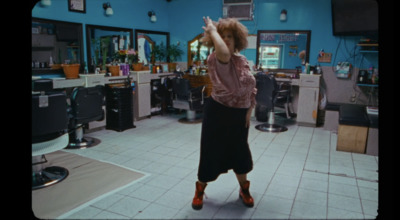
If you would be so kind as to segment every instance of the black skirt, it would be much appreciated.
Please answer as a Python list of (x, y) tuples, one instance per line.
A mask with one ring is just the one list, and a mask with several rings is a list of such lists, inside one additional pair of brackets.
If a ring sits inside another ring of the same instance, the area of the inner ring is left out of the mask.
[(217, 102), (210, 97), (207, 101), (204, 108), (204, 113), (202, 125), (200, 160), (198, 172), (198, 179), (202, 182), (207, 182), (216, 180), (221, 173), (227, 173), (229, 169), (233, 169), (236, 174), (246, 174), (252, 170), (253, 166), (252, 158), (248, 143), (248, 136), (249, 128), (245, 126), (246, 122), (246, 118), (247, 108), (233, 108), (225, 106)]

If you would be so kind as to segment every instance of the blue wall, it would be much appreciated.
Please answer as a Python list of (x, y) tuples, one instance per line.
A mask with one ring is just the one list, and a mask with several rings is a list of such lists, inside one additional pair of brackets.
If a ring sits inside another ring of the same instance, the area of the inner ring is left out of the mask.
[[(51, 7), (43, 8), (37, 4), (32, 11), (33, 17), (82, 23), (84, 28), (86, 24), (110, 26), (135, 29), (140, 29), (170, 32), (170, 43), (175, 45), (178, 41), (185, 53), (181, 58), (181, 61), (187, 61), (187, 42), (203, 31), (203, 16), (210, 16), (214, 21), (222, 16), (222, 0), (173, 0), (169, 3), (165, 0), (109, 0), (115, 14), (110, 17), (105, 16), (102, 4), (107, 1), (86, 0), (86, 13), (68, 12), (68, 0), (53, 0)], [(313, 65), (317, 64), (317, 57), (320, 49), (333, 54), (332, 63), (321, 63), (322, 67), (335, 65), (340, 61), (348, 61), (357, 67), (366, 68), (371, 64), (378, 67), (377, 55), (369, 55), (362, 59), (360, 55), (354, 56), (354, 49), (361, 36), (343, 37), (337, 37), (332, 35), (331, 0), (255, 0), (254, 21), (241, 21), (249, 30), (249, 34), (257, 34), (257, 30), (311, 30), (310, 63)], [(255, 49), (249, 49), (242, 52), (249, 59), (255, 61), (256, 53)], [(157, 18), (157, 23), (151, 23), (146, 13), (150, 10), (155, 10)], [(279, 20), (281, 9), (286, 9), (288, 13), (287, 21), (283, 22)], [(86, 39), (85, 31), (82, 39)], [(84, 56), (86, 61), (86, 50)]]

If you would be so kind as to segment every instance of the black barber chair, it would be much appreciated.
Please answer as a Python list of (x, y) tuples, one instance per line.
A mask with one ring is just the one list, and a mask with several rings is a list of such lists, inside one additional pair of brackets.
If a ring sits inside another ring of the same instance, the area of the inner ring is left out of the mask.
[(256, 86), (257, 90), (256, 101), (257, 102), (255, 111), (256, 115), (256, 119), (259, 121), (266, 122), (267, 120), (267, 123), (257, 125), (255, 128), (258, 130), (268, 132), (282, 132), (287, 131), (287, 127), (279, 125), (275, 123), (275, 113), (274, 108), (275, 104), (279, 99), (284, 100), (288, 94), (285, 94), (289, 91), (279, 91), (279, 87), (276, 80), (272, 74), (267, 74), (260, 72), (255, 75), (256, 81)]
[(62, 92), (52, 91), (53, 84), (51, 79), (41, 79), (33, 81), (32, 102), (32, 190), (43, 188), (59, 182), (65, 179), (69, 174), (68, 170), (62, 167), (54, 166), (49, 166), (45, 167), (47, 161), (44, 154), (46, 154), (60, 150), (67, 147), (69, 139), (68, 136), (68, 127), (67, 104), (66, 95)]
[(179, 119), (179, 122), (186, 123), (194, 123), (201, 122), (202, 118), (196, 116), (196, 111), (202, 110), (204, 105), (204, 94), (205, 86), (200, 86), (196, 88), (191, 88), (189, 80), (183, 78), (177, 77), (172, 79), (172, 93), (173, 95), (172, 100), (172, 104), (173, 108), (186, 110), (186, 117)]
[(93, 121), (100, 121), (104, 119), (104, 111), (102, 107), (104, 104), (104, 86), (99, 85), (94, 87), (78, 87), (73, 90), (70, 98), (71, 102), (71, 108), (69, 114), (70, 120), (69, 125), (69, 129), (73, 131), (70, 134), (70, 141), (68, 149), (81, 149), (95, 146), (100, 143), (99, 139), (87, 137), (83, 137), (84, 130), (83, 129), (86, 124)]
[(293, 112), (292, 100), (291, 93), (291, 87), (290, 83), (286, 82), (277, 82), (278, 89), (277, 89), (276, 93), (276, 97), (274, 103), (274, 107), (284, 108), (285, 112), (284, 114), (287, 119), (290, 119), (297, 116), (296, 113)]

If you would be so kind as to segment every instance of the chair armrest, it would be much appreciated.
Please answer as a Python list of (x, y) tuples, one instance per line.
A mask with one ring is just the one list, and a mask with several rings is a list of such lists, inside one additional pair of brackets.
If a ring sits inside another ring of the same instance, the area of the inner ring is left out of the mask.
[(202, 103), (204, 99), (204, 95), (205, 85), (203, 85), (195, 88), (192, 88), (190, 91), (189, 97), (189, 101), (193, 101), (196, 100), (201, 99)]

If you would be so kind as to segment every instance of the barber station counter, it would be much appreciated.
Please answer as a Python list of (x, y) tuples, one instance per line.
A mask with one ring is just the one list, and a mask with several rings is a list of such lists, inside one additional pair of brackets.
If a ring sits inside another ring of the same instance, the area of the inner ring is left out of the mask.
[[(64, 89), (78, 87), (93, 87), (99, 85), (126, 84), (129, 77), (130, 82), (135, 82), (135, 89), (133, 98), (134, 108), (133, 114), (134, 116), (134, 120), (136, 121), (151, 115), (151, 88), (150, 84), (151, 80), (158, 79), (162, 77), (170, 76), (174, 76), (174, 73), (158, 73), (154, 74), (147, 70), (148, 71), (130, 71), (130, 75), (120, 76), (105, 76), (105, 74), (79, 74), (80, 78), (74, 79), (69, 79), (58, 77), (52, 78), (53, 82), (53, 89)], [(105, 127), (106, 120), (102, 120), (102, 121), (89, 122), (89, 131), (96, 128)]]
[(309, 126), (313, 127), (317, 126), (318, 112), (319, 98), (319, 94), (321, 75), (317, 74), (299, 74), (298, 77), (293, 77), (296, 76), (295, 72), (291, 71), (286, 72), (281, 70), (269, 70), (269, 74), (274, 74), (275, 78), (278, 83), (287, 83), (292, 86), (291, 93), (293, 110), (297, 115), (296, 121), (298, 125), (305, 126)]

